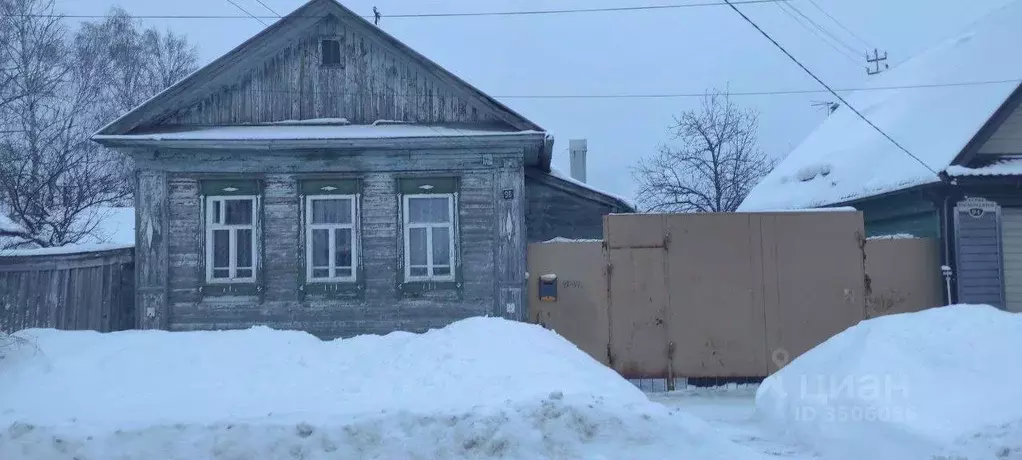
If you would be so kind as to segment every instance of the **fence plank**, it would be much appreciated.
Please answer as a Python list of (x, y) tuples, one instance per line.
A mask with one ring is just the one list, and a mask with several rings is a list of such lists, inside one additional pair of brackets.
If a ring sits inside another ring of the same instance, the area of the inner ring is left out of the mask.
[(75, 330), (89, 329), (105, 332), (129, 329), (134, 326), (134, 285), (130, 281), (134, 276), (134, 252), (132, 247), (91, 253), (0, 257), (0, 331), (9, 332), (36, 327)]

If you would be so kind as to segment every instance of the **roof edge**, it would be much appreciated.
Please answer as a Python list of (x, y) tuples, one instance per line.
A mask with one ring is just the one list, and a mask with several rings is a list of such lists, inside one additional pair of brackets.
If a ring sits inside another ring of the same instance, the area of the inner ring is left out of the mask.
[(949, 164), (949, 165), (966, 165), (972, 161), (978, 153), (980, 148), (984, 145), (1022, 103), (1022, 83), (1019, 83), (1009, 96), (1000, 105)]
[(615, 196), (594, 189), (590, 187), (583, 186), (545, 171), (540, 168), (527, 167), (525, 170), (526, 177), (538, 180), (544, 184), (552, 186), (573, 194), (584, 199), (588, 199), (597, 198), (592, 201), (599, 201), (605, 204), (617, 207), (622, 210), (616, 212), (628, 212), (632, 213), (636, 212), (636, 208), (629, 203)]

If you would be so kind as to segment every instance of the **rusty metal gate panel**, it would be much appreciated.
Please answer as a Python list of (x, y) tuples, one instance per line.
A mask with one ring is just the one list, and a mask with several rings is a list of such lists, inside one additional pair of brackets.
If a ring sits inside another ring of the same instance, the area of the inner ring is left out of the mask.
[(759, 219), (750, 214), (678, 214), (667, 216), (667, 221), (670, 281), (668, 285), (670, 302), (669, 340), (674, 344), (674, 375), (681, 377), (750, 377), (766, 375), (767, 365), (763, 351), (766, 339), (763, 324), (765, 313), (762, 299), (763, 275), (759, 236)]

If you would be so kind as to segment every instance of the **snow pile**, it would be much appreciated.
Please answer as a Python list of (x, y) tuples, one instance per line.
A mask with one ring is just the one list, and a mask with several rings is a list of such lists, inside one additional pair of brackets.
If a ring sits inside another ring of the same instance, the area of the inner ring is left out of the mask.
[(552, 332), (536, 326), (496, 319), (474, 318), (423, 334), (397, 333), (323, 342), (305, 333), (255, 328), (243, 331), (187, 332), (130, 331), (108, 334), (28, 329), (17, 334), (35, 345), (19, 348), (0, 364), (0, 458), (36, 459), (109, 458), (127, 459), (344, 458), (503, 458), (514, 459), (571, 458), (660, 458), (739, 459), (759, 457), (721, 437), (700, 421), (649, 402), (639, 390)]
[[(847, 96), (851, 105), (920, 160), (914, 159), (843, 105), (834, 112), (753, 189), (738, 210), (749, 211), (767, 208), (797, 208), (830, 205), (938, 181), (938, 172), (946, 168), (1015, 89), (1022, 74), (1022, 59), (990, 59), (990, 56), (1012, 56), (1015, 44), (1022, 40), (1022, 2), (1013, 2), (973, 25), (969, 30), (879, 75), (871, 77), (868, 86), (878, 88), (898, 88), (860, 91)], [(993, 83), (963, 86), (934, 86), (976, 81)], [(830, 173), (824, 174), (820, 165), (826, 165)]]
[(897, 233), (895, 234), (879, 235), (868, 237), (866, 241), (881, 240), (888, 240), (911, 239), (916, 239), (916, 236), (906, 233)]
[(869, 459), (928, 459), (939, 451), (967, 452), (969, 459), (991, 458), (1003, 449), (1020, 449), (1014, 455), (1022, 454), (1022, 384), (1022, 367), (1018, 366), (1022, 340), (1022, 316), (986, 306), (960, 305), (870, 319), (850, 328), (804, 354), (764, 381), (755, 397), (759, 415), (789, 431), (827, 454), (826, 458)]

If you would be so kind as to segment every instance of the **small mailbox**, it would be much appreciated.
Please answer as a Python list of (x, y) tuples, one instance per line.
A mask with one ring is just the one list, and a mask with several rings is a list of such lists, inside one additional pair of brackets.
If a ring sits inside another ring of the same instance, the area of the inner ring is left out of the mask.
[(557, 276), (554, 274), (546, 274), (539, 277), (539, 296), (541, 301), (548, 302), (557, 302)]

